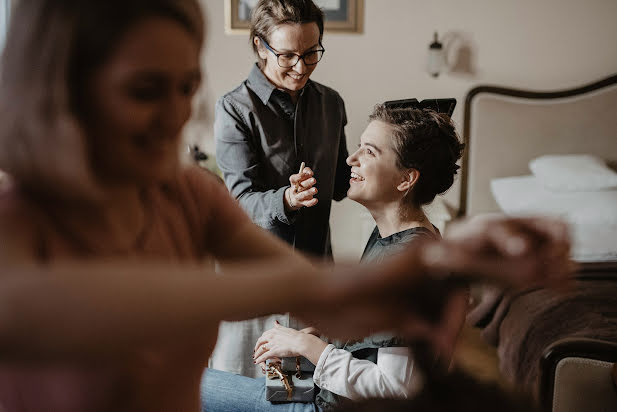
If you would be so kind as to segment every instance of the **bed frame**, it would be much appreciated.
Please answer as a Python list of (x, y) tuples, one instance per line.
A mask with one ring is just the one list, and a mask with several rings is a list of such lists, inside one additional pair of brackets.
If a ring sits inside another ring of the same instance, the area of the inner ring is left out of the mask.
[(580, 338), (565, 338), (550, 345), (544, 352), (540, 362), (540, 383), (539, 400), (543, 410), (548, 412), (581, 411), (602, 411), (617, 410), (617, 384), (611, 377), (612, 370), (617, 359), (617, 344), (609, 341)]
[(466, 146), (463, 157), (460, 204), (458, 214), (462, 216), (499, 211), (498, 207), (493, 198), (490, 189), (490, 180), (495, 178), (530, 174), (527, 163), (535, 157), (546, 154), (561, 154), (584, 153), (596, 155), (608, 161), (610, 165), (617, 166), (617, 74), (602, 80), (573, 89), (550, 92), (539, 92), (491, 86), (474, 87), (466, 96), (463, 134)]
[[(490, 179), (531, 174), (528, 167), (529, 161), (544, 154), (564, 154), (585, 153), (600, 156), (612, 166), (617, 166), (617, 74), (575, 89), (550, 92), (539, 92), (491, 86), (480, 86), (470, 90), (466, 98), (463, 135), (466, 147), (463, 159), (459, 216), (469, 216), (500, 211), (490, 191)], [(607, 369), (590, 368), (585, 374), (580, 373), (580, 366), (575, 365), (575, 374), (565, 376), (566, 369), (556, 367), (564, 359), (576, 354), (575, 361), (588, 365), (598, 360), (616, 363), (615, 342), (605, 342), (611, 354), (610, 358), (604, 357), (605, 350), (595, 340), (569, 338), (563, 341), (550, 342), (542, 361), (541, 378), (538, 393), (544, 411), (567, 412), (582, 410), (613, 410), (615, 403), (605, 409), (589, 409), (605, 398), (594, 392), (587, 393), (576, 385), (589, 383), (588, 376), (599, 376), (603, 384), (610, 378)], [(617, 262), (593, 262), (581, 265), (576, 275), (580, 280), (617, 279)], [(609, 402), (617, 401), (613, 388), (608, 384), (601, 387)], [(577, 396), (578, 409), (566, 407), (574, 404), (570, 399), (563, 401), (561, 393)], [(507, 316), (518, 316), (510, 309)]]

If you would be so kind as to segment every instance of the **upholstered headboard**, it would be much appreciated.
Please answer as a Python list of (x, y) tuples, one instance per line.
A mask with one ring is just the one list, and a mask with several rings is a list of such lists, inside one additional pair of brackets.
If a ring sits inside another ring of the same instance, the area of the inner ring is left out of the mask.
[(466, 148), (463, 160), (461, 198), (459, 215), (472, 215), (499, 210), (490, 191), (490, 180), (494, 178), (530, 174), (527, 163), (534, 158), (546, 154), (562, 154), (585, 153), (596, 155), (617, 165), (617, 74), (598, 82), (574, 89), (554, 92), (537, 92), (489, 86), (476, 87), (468, 93), (465, 104), (464, 136)]

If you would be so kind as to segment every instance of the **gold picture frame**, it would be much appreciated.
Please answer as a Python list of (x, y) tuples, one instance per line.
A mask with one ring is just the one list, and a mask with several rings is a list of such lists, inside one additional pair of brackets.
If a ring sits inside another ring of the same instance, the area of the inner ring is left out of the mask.
[[(314, 0), (317, 5), (321, 7), (325, 15), (325, 21), (324, 30), (327, 32), (350, 33), (361, 33), (363, 29), (362, 25), (363, 21), (363, 0)], [(245, 35), (249, 33), (249, 22), (251, 9), (256, 0), (225, 0), (225, 29), (227, 34), (241, 34)]]

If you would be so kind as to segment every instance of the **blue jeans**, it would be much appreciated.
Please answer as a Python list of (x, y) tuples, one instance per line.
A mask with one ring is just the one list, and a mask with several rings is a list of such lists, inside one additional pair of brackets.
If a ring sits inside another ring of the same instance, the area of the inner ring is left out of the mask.
[(265, 393), (265, 378), (252, 378), (212, 369), (206, 369), (202, 377), (201, 386), (201, 392), (202, 412), (236, 412), (251, 411), (260, 412), (264, 411), (313, 412), (321, 411), (315, 403), (287, 402), (281, 403), (273, 403), (266, 400)]

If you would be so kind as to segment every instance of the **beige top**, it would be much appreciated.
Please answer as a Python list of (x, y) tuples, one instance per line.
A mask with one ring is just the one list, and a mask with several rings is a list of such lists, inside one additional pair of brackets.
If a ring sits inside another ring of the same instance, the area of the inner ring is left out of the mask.
[[(69, 258), (87, 258), (134, 257), (170, 261), (212, 264), (209, 254), (212, 244), (238, 226), (245, 224), (249, 219), (230, 197), (225, 187), (216, 178), (197, 168), (190, 168), (182, 172), (174, 182), (143, 191), (147, 225), (132, 246), (118, 246), (108, 240), (89, 236), (88, 228), (71, 229), (64, 223), (60, 213), (56, 213), (43, 201), (35, 201), (24, 195), (14, 186), (6, 188), (0, 193), (0, 224), (3, 231), (8, 227), (15, 227), (15, 236), (29, 236), (37, 258), (42, 264)], [(0, 368), (0, 407), (8, 411), (85, 411), (154, 410), (199, 411), (198, 387), (201, 375), (214, 344), (215, 335), (201, 341), (179, 342), (172, 347), (159, 347), (143, 348), (126, 359), (107, 359), (95, 364), (37, 366), (29, 368), (4, 366)]]

